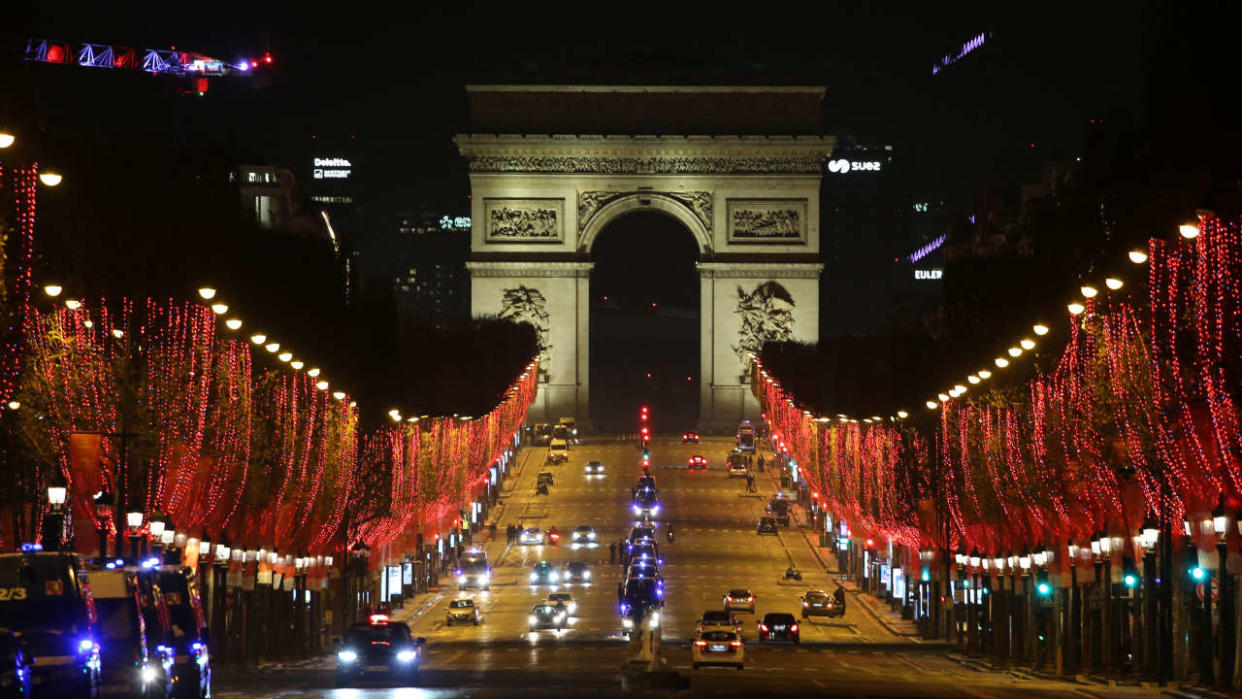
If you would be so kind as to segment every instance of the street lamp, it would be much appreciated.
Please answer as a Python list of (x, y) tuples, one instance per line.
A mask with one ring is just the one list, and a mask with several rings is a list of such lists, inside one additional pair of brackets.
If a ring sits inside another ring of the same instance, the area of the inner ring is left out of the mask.
[(63, 181), (63, 176), (59, 173), (49, 169), (39, 173), (39, 179), (41, 183), (49, 187), (54, 187), (59, 185)]
[(153, 543), (157, 543), (161, 541), (164, 532), (166, 527), (166, 518), (164, 514), (158, 511), (154, 511), (149, 520), (149, 535)]
[(140, 546), (140, 532), (144, 519), (144, 511), (142, 505), (134, 500), (126, 510), (126, 522), (129, 532), (131, 547), (131, 556), (137, 562), (140, 557), (139, 544)]
[(1223, 492), (1219, 498), (1217, 507), (1212, 512), (1213, 529), (1217, 535), (1219, 601), (1220, 603), (1219, 618), (1221, 646), (1220, 652), (1221, 666), (1220, 678), (1232, 678), (1233, 674), (1235, 640), (1234, 619), (1234, 604), (1232, 586), (1232, 578), (1227, 568), (1228, 549), (1227, 544), (1229, 517), (1226, 511)]
[(99, 538), (99, 556), (101, 561), (108, 556), (107, 543), (108, 523), (112, 521), (114, 509), (114, 499), (111, 493), (100, 491), (93, 498), (92, 503), (96, 517), (97, 531)]
[(63, 508), (67, 498), (67, 482), (58, 468), (52, 472), (47, 481), (46, 492), (49, 505), (49, 512), (44, 516), (42, 541), (45, 549), (54, 551), (60, 550), (64, 533), (64, 513)]

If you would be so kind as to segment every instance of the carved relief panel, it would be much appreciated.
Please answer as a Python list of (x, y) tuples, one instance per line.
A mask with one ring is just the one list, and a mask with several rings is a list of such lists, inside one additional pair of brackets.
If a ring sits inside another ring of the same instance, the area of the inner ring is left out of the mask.
[(485, 243), (561, 243), (564, 238), (564, 201), (560, 199), (529, 199), (487, 198), (484, 202)]

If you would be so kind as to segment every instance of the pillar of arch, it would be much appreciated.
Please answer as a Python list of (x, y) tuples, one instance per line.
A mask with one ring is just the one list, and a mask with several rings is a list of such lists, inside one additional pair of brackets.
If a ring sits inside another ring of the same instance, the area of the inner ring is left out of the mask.
[[(831, 153), (835, 140), (820, 135), (549, 135), (545, 132), (507, 135), (480, 133), (458, 135), (454, 140), (469, 165), (472, 194), (471, 261), (473, 314), (499, 314), (537, 325), (544, 346), (539, 393), (530, 418), (535, 422), (573, 415), (584, 425), (589, 411), (589, 346), (590, 252), (596, 237), (612, 222), (631, 211), (655, 211), (675, 218), (692, 234), (700, 249), (701, 314), (700, 371), (700, 430), (730, 430), (742, 419), (758, 417), (758, 406), (750, 391), (746, 353), (770, 337), (814, 342), (818, 339), (819, 197), (821, 164)], [(511, 85), (501, 92), (530, 97)], [(684, 92), (696, 88), (649, 88)], [(531, 87), (534, 92), (556, 88)]]

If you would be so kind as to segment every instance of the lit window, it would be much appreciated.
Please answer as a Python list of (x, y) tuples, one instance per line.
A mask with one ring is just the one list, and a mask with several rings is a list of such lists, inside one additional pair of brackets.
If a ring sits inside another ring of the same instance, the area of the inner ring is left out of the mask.
[(252, 171), (247, 173), (247, 181), (251, 183), (258, 182), (258, 173)]

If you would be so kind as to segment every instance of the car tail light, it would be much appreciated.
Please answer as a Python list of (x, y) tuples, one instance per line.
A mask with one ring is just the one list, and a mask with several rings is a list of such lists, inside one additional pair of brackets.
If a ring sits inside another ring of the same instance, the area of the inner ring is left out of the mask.
[(805, 601), (802, 604), (803, 607), (808, 607), (809, 605), (809, 603)]
[(696, 640), (693, 644), (697, 647), (703, 647), (707, 646), (706, 641), (700, 640)]
[(796, 633), (799, 629), (799, 625), (795, 623), (790, 628), (791, 631)]
[(753, 601), (754, 599), (754, 597), (752, 596), (748, 596), (747, 601)]
[(760, 625), (759, 623), (759, 628), (760, 630), (765, 632), (769, 630), (767, 625), (761, 623)]
[(735, 640), (730, 642), (730, 645), (735, 648), (738, 648), (742, 646), (742, 641), (740, 640)]

